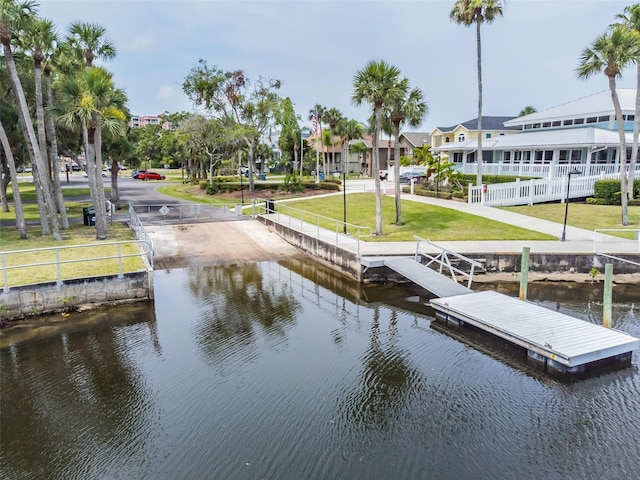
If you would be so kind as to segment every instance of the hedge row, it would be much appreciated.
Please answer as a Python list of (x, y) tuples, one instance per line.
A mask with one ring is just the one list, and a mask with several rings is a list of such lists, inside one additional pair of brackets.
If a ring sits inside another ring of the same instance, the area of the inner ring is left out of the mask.
[[(518, 178), (520, 181), (524, 181), (533, 179), (537, 179), (537, 177), (510, 176), (503, 175), (483, 175), (482, 180), (484, 184), (491, 184), (506, 183), (515, 182)], [(460, 174), (455, 179), (465, 186), (470, 183), (475, 185), (477, 178), (475, 174)]]
[[(243, 189), (247, 189), (248, 184), (241, 185), (238, 181), (233, 183), (225, 181), (220, 182), (214, 181), (212, 185), (208, 181), (204, 180), (199, 183), (200, 189), (205, 190), (208, 195), (214, 195), (220, 193), (229, 193)], [(317, 190), (340, 191), (340, 186), (334, 182), (324, 181), (319, 183), (311, 182), (303, 182), (304, 189)], [(280, 182), (269, 182), (265, 183), (261, 182), (254, 182), (254, 190), (265, 191), (273, 191), (282, 190), (284, 184)]]
[[(599, 180), (594, 183), (594, 194), (593, 199), (588, 199), (587, 202), (592, 204), (607, 205), (621, 205), (621, 182), (617, 179), (611, 179), (607, 180)], [(633, 188), (634, 194), (634, 198), (640, 197), (640, 179), (635, 179)]]

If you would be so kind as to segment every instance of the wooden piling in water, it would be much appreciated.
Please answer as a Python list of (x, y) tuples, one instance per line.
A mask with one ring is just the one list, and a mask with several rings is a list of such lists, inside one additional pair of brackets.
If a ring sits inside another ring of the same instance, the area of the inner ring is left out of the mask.
[(529, 271), (530, 251), (530, 247), (523, 247), (522, 251), (521, 270), (521, 276), (519, 294), (519, 298), (522, 300), (526, 300), (528, 291), (528, 275)]
[(609, 263), (605, 265), (605, 278), (604, 282), (603, 305), (603, 326), (607, 328), (611, 328), (612, 306), (612, 274), (613, 268), (612, 264)]

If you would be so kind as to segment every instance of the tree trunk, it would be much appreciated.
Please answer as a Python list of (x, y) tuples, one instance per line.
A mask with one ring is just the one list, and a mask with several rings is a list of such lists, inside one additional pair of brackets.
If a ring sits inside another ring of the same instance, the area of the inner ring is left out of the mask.
[[(57, 209), (60, 214), (61, 225), (64, 230), (69, 230), (69, 223), (61, 187), (60, 176), (60, 167), (58, 159), (58, 148), (55, 127), (52, 116), (45, 111), (46, 129), (46, 135), (48, 138), (50, 146), (50, 158), (53, 172), (55, 172), (53, 176), (53, 192), (57, 207)], [(47, 106), (53, 105), (53, 95), (50, 75), (45, 75), (47, 95)]]
[(482, 166), (483, 162), (482, 145), (482, 86), (481, 37), (480, 29), (481, 25), (481, 21), (478, 19), (476, 23), (477, 55), (478, 94), (478, 108), (477, 131), (478, 139), (477, 144), (477, 157), (476, 161), (477, 167), (477, 173), (476, 180), (477, 186), (482, 185)]
[(110, 200), (114, 209), (119, 209), (120, 207), (118, 186), (119, 168), (119, 162), (112, 159), (110, 174), (111, 174), (111, 189)]
[(375, 105), (375, 116), (373, 156), (373, 167), (375, 190), (376, 225), (376, 236), (382, 236), (382, 213), (381, 198), (380, 177), (379, 173), (380, 167), (379, 154), (379, 143), (378, 138), (381, 126), (382, 112), (382, 106)]
[(17, 176), (14, 157), (5, 131), (1, 122), (0, 123), (0, 143), (2, 144), (5, 154), (10, 173), (13, 193), (13, 200), (16, 217), (16, 226), (22, 240), (27, 239), (27, 234), (26, 225), (21, 198)]
[(401, 191), (399, 179), (399, 163), (400, 154), (399, 131), (400, 126), (399, 123), (394, 123), (394, 137), (395, 141), (394, 146), (394, 166), (395, 188), (395, 195), (396, 217), (396, 225), (402, 225), (401, 200)]
[(4, 156), (0, 155), (1, 160), (1, 173), (0, 196), (0, 202), (2, 210), (5, 213), (10, 211), (8, 202), (7, 193), (8, 186), (11, 180), (9, 168)]
[(37, 172), (38, 165), (36, 161), (35, 151), (37, 147), (37, 143), (33, 129), (31, 118), (23, 91), (17, 72), (10, 45), (3, 44), (7, 65), (9, 69), (14, 93), (18, 107), (18, 116), (20, 125), (24, 136), (30, 161), (33, 169), (32, 174), (34, 181), (36, 199), (38, 203), (42, 235), (48, 235), (51, 233), (47, 219), (47, 211), (44, 200), (42, 196), (42, 189), (40, 183), (40, 178)]
[(623, 116), (619, 100), (616, 89), (616, 85), (615, 76), (608, 77), (612, 100), (614, 105), (620, 145), (620, 164), (621, 198), (622, 212), (621, 221), (623, 226), (628, 226), (628, 190), (626, 169), (627, 163), (625, 136)]
[(42, 184), (44, 199), (47, 204), (48, 211), (55, 238), (61, 240), (57, 204), (54, 200), (54, 195), (52, 183), (52, 174), (59, 179), (59, 172), (55, 171), (51, 172), (49, 162), (46, 138), (42, 85), (42, 71), (38, 62), (36, 61), (34, 70), (36, 102), (36, 119), (38, 131), (38, 143), (41, 159), (41, 165), (43, 170), (40, 176)]
[(255, 165), (254, 158), (255, 146), (253, 140), (247, 140), (248, 150), (248, 164), (249, 186), (249, 191), (254, 193), (254, 177)]
[(95, 182), (97, 193), (97, 202), (95, 206), (96, 214), (96, 240), (103, 240), (107, 239), (107, 225), (106, 202), (102, 177), (102, 159), (101, 144), (102, 142), (101, 127), (102, 120), (100, 114), (92, 114), (96, 125), (94, 138), (95, 146)]

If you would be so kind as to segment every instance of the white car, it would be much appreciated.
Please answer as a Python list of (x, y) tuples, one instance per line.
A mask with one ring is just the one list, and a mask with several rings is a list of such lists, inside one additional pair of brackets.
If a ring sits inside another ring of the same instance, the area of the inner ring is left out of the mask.
[[(85, 177), (88, 177), (88, 175), (86, 171), (83, 171), (82, 175)], [(107, 177), (107, 176), (106, 172), (102, 171), (102, 173), (101, 171), (102, 177)]]

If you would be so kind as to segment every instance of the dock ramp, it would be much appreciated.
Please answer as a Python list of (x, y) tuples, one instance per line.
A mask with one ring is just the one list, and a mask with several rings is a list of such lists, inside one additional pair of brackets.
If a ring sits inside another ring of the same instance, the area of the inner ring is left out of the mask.
[(384, 265), (390, 268), (423, 288), (438, 297), (444, 297), (474, 293), (472, 290), (466, 287), (409, 257), (397, 258), (392, 258), (384, 259)]

